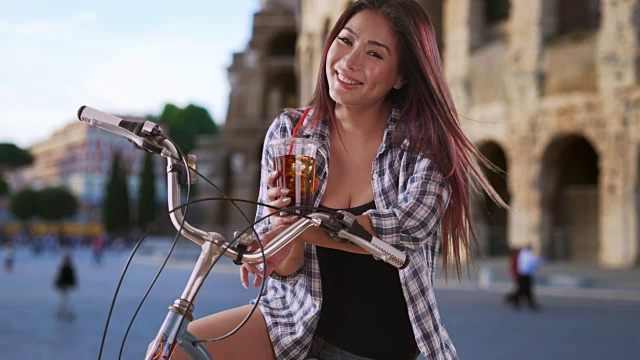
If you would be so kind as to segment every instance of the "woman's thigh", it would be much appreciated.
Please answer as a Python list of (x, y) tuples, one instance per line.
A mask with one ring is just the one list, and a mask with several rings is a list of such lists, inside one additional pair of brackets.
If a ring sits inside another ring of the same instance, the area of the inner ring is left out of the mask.
[[(245, 325), (232, 336), (221, 341), (204, 343), (214, 359), (239, 359), (276, 360), (268, 333), (265, 320), (260, 310), (256, 309)], [(219, 337), (228, 333), (240, 324), (254, 306), (252, 304), (228, 310), (193, 321), (188, 327), (188, 331), (198, 339), (209, 339)], [(179, 360), (188, 359), (179, 349), (173, 359)]]

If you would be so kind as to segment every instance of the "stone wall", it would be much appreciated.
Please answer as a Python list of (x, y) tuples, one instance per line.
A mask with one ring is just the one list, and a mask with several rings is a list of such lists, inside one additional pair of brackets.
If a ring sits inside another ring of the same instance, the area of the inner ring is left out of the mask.
[[(639, 0), (511, 0), (508, 18), (488, 26), (483, 16), (483, 0), (420, 0), (439, 33), (445, 72), (465, 132), (481, 150), (493, 149), (485, 155), (495, 162), (497, 152), (504, 155), (509, 208), (503, 223), (491, 223), (480, 216), (475, 220), (480, 228), (495, 226), (506, 228), (508, 246), (515, 247), (530, 244), (552, 259), (594, 262), (606, 267), (619, 268), (635, 266), (638, 262), (640, 235), (638, 230), (640, 202), (640, 88), (638, 84), (638, 66)], [(208, 167), (237, 198), (254, 199), (260, 167), (257, 162), (264, 133), (279, 103), (293, 102), (304, 105), (313, 93), (327, 33), (351, 0), (301, 0), (295, 9), (286, 9), (287, 1), (264, 1), (267, 8), (255, 15), (253, 36), (246, 51), (236, 54), (229, 70), (232, 85), (228, 117), (223, 134), (217, 139), (203, 140), (203, 152), (219, 164)], [(295, 63), (268, 58), (270, 40), (279, 33), (296, 31)], [(280, 70), (289, 68), (295, 79), (274, 85), (274, 80), (288, 78), (277, 75)], [(229, 224), (235, 220), (226, 218), (227, 208), (218, 209), (213, 214)], [(491, 245), (493, 231), (486, 231), (481, 243)], [(291, 90), (299, 95), (292, 100)]]

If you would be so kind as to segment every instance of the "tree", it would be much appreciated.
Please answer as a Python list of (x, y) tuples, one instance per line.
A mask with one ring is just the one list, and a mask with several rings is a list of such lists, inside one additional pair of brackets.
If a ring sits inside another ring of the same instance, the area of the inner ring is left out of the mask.
[(172, 104), (166, 104), (164, 109), (159, 118), (155, 119), (158, 123), (166, 125), (168, 128), (170, 138), (175, 142), (183, 149), (194, 150), (196, 139), (197, 135), (213, 134), (217, 133), (218, 129), (215, 123), (209, 113), (206, 109), (192, 104), (188, 105), (184, 110)]
[(29, 220), (38, 214), (38, 193), (32, 189), (28, 188), (24, 188), (12, 194), (9, 206), (11, 213), (22, 221), (24, 230), (30, 241), (30, 233)]
[(0, 196), (4, 196), (9, 193), (9, 189), (8, 185), (2, 176), (5, 171), (29, 164), (33, 162), (33, 158), (29, 152), (18, 147), (14, 144), (8, 143), (0, 143)]
[(38, 197), (38, 213), (43, 219), (57, 221), (75, 216), (78, 210), (78, 202), (75, 196), (67, 189), (63, 187), (50, 187), (40, 190)]
[(143, 165), (140, 175), (140, 188), (138, 192), (138, 211), (137, 224), (141, 229), (145, 229), (150, 222), (154, 220), (156, 212), (155, 181), (153, 154), (146, 152)]
[(0, 177), (0, 197), (5, 196), (9, 194), (9, 187), (7, 183)]
[(29, 152), (18, 147), (14, 144), (8, 143), (0, 143), (0, 171), (3, 170), (15, 168), (20, 166), (27, 165), (33, 162), (33, 157)]
[(78, 207), (78, 202), (75, 196), (67, 189), (63, 187), (49, 187), (39, 191), (38, 196), (38, 214), (44, 219), (59, 222), (58, 240), (59, 244), (64, 245), (64, 239), (62, 223), (62, 219), (73, 217), (77, 213)]
[(105, 196), (103, 203), (103, 222), (106, 230), (111, 234), (122, 234), (128, 232), (130, 228), (129, 200), (127, 183), (126, 178), (126, 174), (120, 166), (120, 157), (118, 153), (114, 153), (112, 160), (112, 166), (109, 180), (106, 187)]

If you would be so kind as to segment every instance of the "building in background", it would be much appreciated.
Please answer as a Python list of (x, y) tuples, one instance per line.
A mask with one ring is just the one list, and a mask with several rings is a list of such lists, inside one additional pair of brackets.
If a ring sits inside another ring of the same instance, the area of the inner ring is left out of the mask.
[[(62, 186), (68, 188), (79, 200), (79, 211), (73, 222), (92, 225), (101, 225), (102, 204), (110, 174), (111, 166), (114, 152), (121, 155), (121, 165), (126, 172), (129, 195), (132, 204), (136, 204), (141, 169), (145, 152), (134, 148), (133, 144), (121, 137), (77, 121), (55, 132), (50, 138), (34, 145), (28, 149), (35, 161), (30, 165), (17, 169), (10, 174), (9, 181), (12, 192), (27, 187), (38, 189), (53, 186)], [(153, 156), (156, 165), (156, 191), (157, 203), (166, 204), (166, 178), (164, 168), (164, 160), (157, 156)], [(130, 121), (143, 121), (146, 119), (133, 117), (123, 117)]]
[[(416, 0), (426, 9), (437, 33), (446, 75), (465, 131), (484, 155), (503, 170), (502, 174), (488, 174), (490, 181), (511, 206), (509, 211), (498, 208), (478, 194), (473, 201), (474, 221), (479, 230), (481, 247), (488, 256), (505, 255), (508, 248), (531, 244), (552, 260), (592, 264), (615, 268), (631, 267), (638, 263), (640, 243), (639, 219), (640, 205), (640, 87), (638, 83), (639, 0)], [(281, 107), (304, 104), (312, 94), (327, 33), (351, 0), (302, 1), (264, 1), (262, 10), (254, 16), (254, 32), (247, 50), (234, 56), (234, 63), (229, 70), (232, 88), (226, 126), (218, 138), (201, 138), (201, 165), (234, 197), (254, 200), (257, 196), (260, 154), (264, 132)], [(216, 205), (212, 216), (220, 224), (240, 224), (239, 219), (230, 213), (228, 205)], [(296, 61), (292, 64), (294, 33)], [(248, 205), (249, 218), (253, 214), (252, 206)]]
[[(300, 106), (301, 101), (298, 96), (298, 81), (295, 72), (295, 54), (299, 16), (299, 0), (263, 0), (259, 11), (254, 16), (252, 36), (246, 50), (233, 55), (233, 63), (228, 69), (231, 88), (225, 126), (218, 135), (200, 137), (196, 147), (199, 170), (230, 197), (255, 201), (258, 196), (258, 186), (260, 175), (260, 162), (263, 140), (271, 123), (283, 108)], [(239, 210), (230, 201), (215, 201), (194, 205), (194, 216), (198, 216), (198, 222), (205, 228), (229, 234), (236, 229), (243, 229), (250, 225), (247, 220), (253, 221), (255, 214), (255, 204), (237, 203)], [(199, 179), (198, 197), (221, 197), (220, 192)]]

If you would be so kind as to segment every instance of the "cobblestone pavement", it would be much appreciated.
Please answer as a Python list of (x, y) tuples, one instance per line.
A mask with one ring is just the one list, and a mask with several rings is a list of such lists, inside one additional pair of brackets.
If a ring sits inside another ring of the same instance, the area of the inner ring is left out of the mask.
[[(525, 310), (516, 311), (504, 306), (498, 280), (484, 289), (471, 282), (467, 284), (449, 280), (449, 285), (439, 284), (436, 292), (443, 321), (455, 344), (462, 359), (523, 359), (627, 359), (640, 357), (640, 333), (636, 330), (640, 319), (640, 303), (632, 300), (614, 300), (568, 293), (558, 296), (539, 291), (543, 311), (536, 313)], [(79, 288), (71, 296), (76, 316), (73, 321), (60, 321), (54, 316), (57, 299), (52, 283), (60, 255), (48, 253), (37, 257), (23, 249), (17, 249), (15, 270), (10, 273), (0, 273), (0, 337), (1, 359), (57, 359), (74, 360), (97, 359), (110, 303), (129, 253), (107, 253), (103, 265), (93, 265), (89, 251), (85, 249), (74, 250), (74, 258), (78, 270)], [(189, 276), (193, 262), (187, 261), (191, 252), (177, 252), (178, 261), (173, 261), (166, 267), (133, 324), (124, 347), (122, 359), (141, 359), (149, 342), (166, 314), (166, 309), (180, 293)], [(117, 359), (123, 336), (141, 298), (159, 267), (159, 261), (147, 249), (146, 253), (136, 258), (128, 270), (113, 311), (102, 359)], [(256, 290), (246, 290), (240, 286), (235, 265), (225, 259), (209, 277), (196, 302), (195, 317), (245, 304), (257, 294)]]

